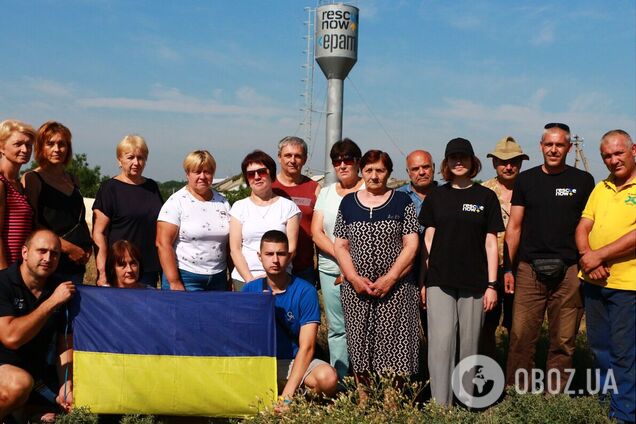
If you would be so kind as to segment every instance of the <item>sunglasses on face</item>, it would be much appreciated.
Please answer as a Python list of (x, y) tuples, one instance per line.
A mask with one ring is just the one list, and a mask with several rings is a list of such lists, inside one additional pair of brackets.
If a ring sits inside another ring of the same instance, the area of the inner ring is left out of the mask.
[(521, 165), (522, 159), (518, 158), (514, 158), (512, 159), (505, 160), (499, 159), (499, 165), (504, 166), (504, 167), (508, 165), (517, 166)]
[(332, 164), (334, 168), (340, 166), (342, 162), (345, 166), (349, 166), (354, 164), (356, 159), (352, 156), (348, 155), (342, 155), (344, 156), (339, 156), (336, 158), (332, 158)]
[(255, 178), (257, 174), (262, 176), (270, 174), (268, 168), (262, 167), (264, 168), (259, 168), (254, 170), (250, 170), (246, 171), (246, 175), (248, 179), (253, 179)]
[(548, 130), (546, 129), (558, 128), (568, 133), (570, 133), (570, 128), (568, 125), (561, 123), (549, 123), (544, 126), (544, 129)]

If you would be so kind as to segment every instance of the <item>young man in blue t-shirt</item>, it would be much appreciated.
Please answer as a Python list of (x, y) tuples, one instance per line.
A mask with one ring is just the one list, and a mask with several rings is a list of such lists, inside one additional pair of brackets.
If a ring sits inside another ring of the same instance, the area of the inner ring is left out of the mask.
[(282, 231), (270, 230), (261, 237), (259, 257), (267, 276), (250, 282), (243, 287), (243, 292), (271, 292), (275, 297), (275, 308), (277, 331), (277, 358), (279, 389), (282, 388), (280, 400), (281, 406), (288, 404), (295, 391), (302, 385), (319, 394), (330, 396), (336, 392), (338, 378), (335, 369), (322, 360), (313, 358), (320, 318), (318, 295), (314, 287), (306, 281), (287, 273), (286, 269), (291, 259), (287, 237)]

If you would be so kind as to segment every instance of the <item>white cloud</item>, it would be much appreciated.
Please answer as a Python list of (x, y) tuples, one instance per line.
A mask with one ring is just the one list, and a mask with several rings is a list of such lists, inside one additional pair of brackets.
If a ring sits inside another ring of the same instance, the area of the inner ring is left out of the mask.
[(463, 30), (472, 30), (480, 28), (482, 25), (481, 19), (473, 15), (467, 15), (461, 16), (454, 16), (450, 18), (450, 25), (456, 28)]
[(532, 107), (537, 108), (539, 107), (545, 98), (549, 93), (549, 91), (545, 88), (540, 88), (535, 91), (535, 92), (531, 97), (529, 103)]
[(614, 109), (612, 99), (607, 96), (606, 94), (597, 92), (581, 93), (569, 103), (569, 111), (573, 113), (588, 112), (594, 112), (603, 113), (606, 111)]
[(555, 27), (554, 23), (550, 22), (545, 22), (542, 26), (532, 37), (530, 43), (537, 46), (543, 45), (547, 45), (553, 43), (555, 39)]
[(29, 88), (38, 93), (54, 97), (69, 97), (73, 95), (73, 91), (70, 85), (46, 79), (42, 78), (24, 77), (24, 81)]
[(84, 108), (105, 108), (192, 114), (213, 115), (229, 115), (244, 116), (273, 117), (286, 114), (289, 110), (273, 105), (269, 98), (259, 95), (252, 87), (241, 87), (236, 91), (236, 103), (222, 103), (214, 98), (199, 98), (185, 95), (176, 88), (153, 85), (150, 91), (151, 98), (107, 97), (94, 97), (77, 99), (77, 104)]

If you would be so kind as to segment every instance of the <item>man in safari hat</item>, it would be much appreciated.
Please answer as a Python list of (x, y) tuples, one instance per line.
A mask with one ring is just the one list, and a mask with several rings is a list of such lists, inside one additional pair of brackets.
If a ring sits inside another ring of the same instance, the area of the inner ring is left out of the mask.
[[(522, 161), (530, 159), (512, 136), (506, 136), (499, 141), (494, 150), (486, 156), (492, 158), (493, 166), (496, 172), (496, 177), (485, 181), (482, 185), (494, 191), (499, 201), (504, 225), (507, 225), (510, 213), (512, 193), (515, 182), (522, 166)], [(503, 320), (502, 325), (510, 332), (512, 317), (512, 310), (513, 294), (505, 294), (503, 287), (503, 260), (504, 238), (505, 232), (500, 232), (497, 237), (498, 241), (499, 262), (498, 277), (498, 297), (499, 301), (494, 309), (486, 313), (479, 346), (480, 354), (486, 355), (496, 360), (496, 344), (495, 333), (500, 321), (501, 315), (503, 310)]]

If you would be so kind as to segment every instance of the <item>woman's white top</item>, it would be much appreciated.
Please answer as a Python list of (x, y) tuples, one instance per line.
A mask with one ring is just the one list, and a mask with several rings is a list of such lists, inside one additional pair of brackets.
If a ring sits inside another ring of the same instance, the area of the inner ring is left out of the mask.
[(203, 201), (196, 198), (184, 187), (170, 196), (161, 209), (157, 220), (170, 223), (179, 227), (178, 234), (173, 245), (176, 255), (178, 268), (192, 273), (209, 275), (218, 273), (227, 269), (227, 260), (229, 233), (230, 205), (224, 196), (214, 190), (211, 200)]
[[(265, 206), (256, 205), (249, 197), (235, 202), (230, 211), (230, 215), (239, 221), (242, 225), (242, 242), (241, 251), (253, 276), (255, 277), (266, 274), (265, 273), (257, 254), (259, 251), (261, 238), (264, 233), (270, 230), (279, 230), (286, 233), (286, 226), (289, 219), (301, 213), (299, 209), (294, 202), (285, 198), (279, 196), (274, 202)], [(240, 281), (244, 280), (235, 268), (232, 273), (232, 278)]]

